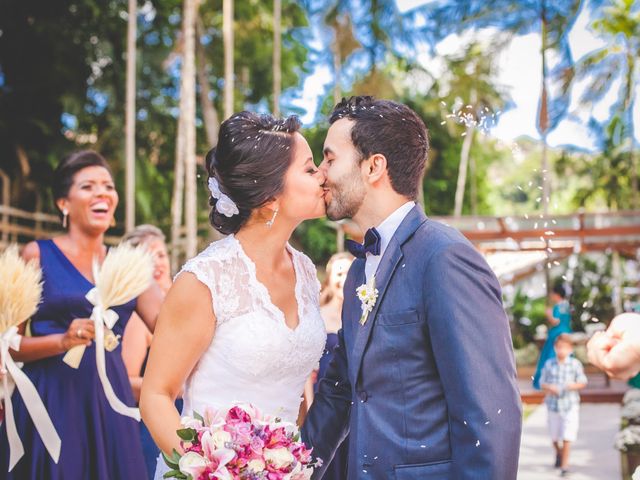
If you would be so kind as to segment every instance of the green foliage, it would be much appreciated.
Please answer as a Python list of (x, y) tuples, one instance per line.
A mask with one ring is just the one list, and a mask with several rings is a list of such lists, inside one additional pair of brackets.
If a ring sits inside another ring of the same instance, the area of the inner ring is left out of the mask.
[(576, 330), (584, 330), (584, 325), (594, 321), (602, 321), (606, 323), (612, 319), (615, 314), (612, 298), (613, 290), (612, 267), (611, 254), (594, 256), (584, 255), (571, 260), (575, 265), (571, 281), (571, 294), (570, 301), (572, 305), (572, 328)]
[(519, 349), (534, 341), (537, 326), (547, 323), (545, 314), (546, 306), (546, 298), (531, 298), (519, 288), (511, 299), (504, 298), (506, 310), (511, 318), (511, 330), (514, 348)]
[(320, 267), (326, 264), (332, 254), (337, 251), (336, 240), (336, 229), (328, 225), (329, 221), (324, 218), (303, 222), (296, 230), (294, 234), (294, 239), (300, 246), (305, 253), (310, 256), (316, 265)]

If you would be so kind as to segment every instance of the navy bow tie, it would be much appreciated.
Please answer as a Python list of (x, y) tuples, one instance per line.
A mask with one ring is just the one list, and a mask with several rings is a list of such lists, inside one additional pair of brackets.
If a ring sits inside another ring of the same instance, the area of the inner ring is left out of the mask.
[(361, 244), (352, 240), (346, 240), (346, 246), (350, 253), (356, 257), (365, 259), (367, 252), (373, 255), (379, 255), (381, 248), (381, 237), (378, 231), (374, 228), (367, 229), (364, 239), (364, 243)]

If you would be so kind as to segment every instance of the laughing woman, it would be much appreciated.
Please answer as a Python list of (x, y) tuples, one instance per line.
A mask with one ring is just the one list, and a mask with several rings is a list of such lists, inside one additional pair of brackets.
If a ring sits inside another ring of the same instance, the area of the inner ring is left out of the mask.
[[(13, 480), (40, 479), (58, 480), (75, 479), (107, 480), (147, 478), (136, 420), (114, 412), (107, 400), (96, 369), (93, 321), (89, 319), (93, 305), (84, 297), (94, 286), (91, 264), (95, 256), (102, 262), (107, 252), (104, 242), (104, 234), (113, 222), (118, 196), (108, 164), (102, 156), (92, 151), (80, 151), (66, 158), (55, 171), (53, 181), (53, 195), (67, 233), (51, 239), (29, 243), (22, 252), (25, 260), (37, 260), (42, 268), (44, 280), (42, 302), (30, 322), (31, 337), (23, 337), (19, 352), (11, 351), (15, 361), (24, 362), (23, 369), (38, 390), (62, 442), (59, 463), (55, 464), (47, 452), (20, 396), (15, 394), (12, 399), (17, 428), (25, 448), (25, 455), (8, 474), (9, 451), (5, 421), (0, 429), (0, 477)], [(127, 304), (113, 307), (119, 318), (113, 328), (114, 334), (121, 335), (134, 309), (152, 331), (162, 298), (158, 285), (153, 284), (149, 289)], [(107, 375), (117, 397), (131, 407), (135, 403), (119, 345), (114, 350), (105, 352)], [(78, 369), (70, 368), (62, 359), (65, 353), (75, 345), (88, 345)], [(23, 323), (19, 331), (23, 336), (27, 326)]]

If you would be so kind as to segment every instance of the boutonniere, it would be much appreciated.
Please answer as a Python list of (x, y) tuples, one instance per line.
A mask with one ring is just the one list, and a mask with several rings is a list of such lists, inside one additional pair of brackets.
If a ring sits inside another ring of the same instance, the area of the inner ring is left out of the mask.
[(357, 287), (356, 293), (361, 302), (362, 313), (359, 324), (364, 325), (366, 322), (369, 314), (372, 310), (376, 303), (379, 293), (375, 286), (375, 274), (370, 281)]

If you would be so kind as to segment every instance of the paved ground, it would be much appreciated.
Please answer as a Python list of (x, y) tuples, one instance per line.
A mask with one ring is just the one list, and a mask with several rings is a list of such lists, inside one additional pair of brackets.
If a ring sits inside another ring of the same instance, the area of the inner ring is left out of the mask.
[[(581, 407), (580, 426), (577, 440), (572, 449), (570, 459), (572, 473), (568, 478), (575, 480), (621, 480), (619, 452), (613, 448), (614, 437), (619, 428), (620, 404), (599, 404), (583, 403)], [(529, 415), (524, 424), (520, 457), (518, 480), (555, 480), (560, 478), (559, 471), (552, 467), (554, 457), (553, 448), (547, 433), (546, 420), (546, 410), (543, 404)]]

